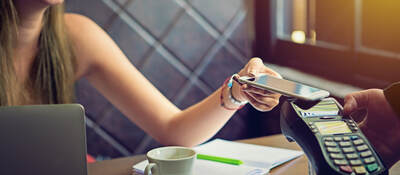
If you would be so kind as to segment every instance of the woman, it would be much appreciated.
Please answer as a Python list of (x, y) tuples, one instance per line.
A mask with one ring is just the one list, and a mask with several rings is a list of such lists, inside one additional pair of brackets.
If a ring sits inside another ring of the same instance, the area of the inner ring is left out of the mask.
[[(227, 121), (241, 105), (248, 101), (259, 110), (268, 111), (278, 104), (279, 95), (263, 92), (259, 90), (247, 87), (241, 87), (235, 82), (231, 88), (226, 84), (204, 100), (182, 111), (165, 98), (128, 60), (122, 52), (104, 31), (88, 18), (74, 14), (63, 14), (63, 0), (0, 0), (0, 37), (1, 41), (0, 50), (0, 99), (1, 105), (12, 105), (72, 103), (74, 94), (73, 83), (84, 76), (99, 91), (132, 121), (161, 143), (167, 145), (176, 145), (191, 146), (201, 143), (214, 135)], [(251, 60), (239, 73), (239, 75), (255, 75), (259, 73), (267, 73), (278, 76), (275, 72), (265, 67), (260, 59), (256, 58)]]

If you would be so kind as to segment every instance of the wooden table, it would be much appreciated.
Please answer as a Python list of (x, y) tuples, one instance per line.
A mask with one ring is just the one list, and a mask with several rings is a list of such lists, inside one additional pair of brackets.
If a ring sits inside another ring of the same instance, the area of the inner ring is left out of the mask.
[[(88, 164), (88, 169), (89, 175), (128, 175), (132, 174), (132, 165), (133, 165), (145, 159), (145, 155), (139, 155), (141, 156), (136, 156), (111, 160), (107, 160), (100, 162)], [(302, 156), (297, 158), (282, 165), (271, 170), (270, 175), (308, 175), (307, 157)], [(295, 143), (289, 143), (283, 135), (274, 135), (252, 139), (240, 140), (239, 142), (268, 146), (284, 148), (299, 150), (301, 150), (299, 146)], [(400, 175), (400, 162), (399, 162), (390, 169), (390, 175)]]

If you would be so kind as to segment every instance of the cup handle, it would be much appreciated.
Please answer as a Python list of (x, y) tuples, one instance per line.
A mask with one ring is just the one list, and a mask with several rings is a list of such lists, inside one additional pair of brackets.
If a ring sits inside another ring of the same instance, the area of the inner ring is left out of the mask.
[(144, 173), (144, 175), (153, 175), (153, 171), (152, 173), (153, 168), (157, 168), (157, 164), (153, 163), (149, 163), (146, 167)]

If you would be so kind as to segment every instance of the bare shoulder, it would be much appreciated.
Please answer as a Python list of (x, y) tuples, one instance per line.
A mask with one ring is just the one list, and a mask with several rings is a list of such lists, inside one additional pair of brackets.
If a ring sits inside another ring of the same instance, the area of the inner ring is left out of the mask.
[(103, 69), (111, 62), (115, 62), (119, 60), (127, 60), (126, 57), (117, 45), (105, 31), (93, 21), (87, 17), (77, 14), (65, 14), (65, 21), (68, 35), (71, 39), (72, 43), (74, 47), (74, 51), (76, 56), (78, 65), (78, 69), (82, 70), (81, 76), (85, 76)]
[(69, 13), (66, 13), (64, 16), (67, 32), (72, 43), (77, 61), (78, 67), (77, 78), (84, 76), (89, 72), (91, 68), (98, 60), (99, 54), (99, 50), (105, 50), (110, 43), (113, 43), (112, 39), (108, 36), (106, 32), (91, 19), (82, 15)]
[(94, 32), (96, 33), (100, 32), (105, 34), (101, 28), (101, 27), (97, 25), (94, 21), (87, 17), (79, 14), (67, 13), (64, 16), (65, 22), (67, 29), (68, 32), (71, 37), (76, 37), (82, 35), (87, 35)]
[(65, 13), (64, 18), (66, 22), (67, 26), (82, 25), (88, 26), (90, 25), (94, 25), (95, 23), (94, 21), (87, 17), (79, 14), (71, 13)]
[(67, 13), (66, 15), (65, 13), (65, 21), (67, 32), (70, 38), (71, 38), (75, 45), (86, 49), (91, 48), (104, 49), (104, 47), (110, 44), (111, 44), (115, 43), (113, 41), (103, 29), (92, 20), (89, 18), (82, 15), (76, 14)]

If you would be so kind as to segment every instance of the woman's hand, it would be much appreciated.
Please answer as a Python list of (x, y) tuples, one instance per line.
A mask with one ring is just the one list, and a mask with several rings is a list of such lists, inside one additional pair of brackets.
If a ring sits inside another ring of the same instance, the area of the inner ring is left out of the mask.
[[(255, 108), (260, 111), (269, 111), (273, 109), (279, 102), (280, 94), (257, 88), (249, 86), (245, 84), (241, 85), (235, 81), (232, 88), (232, 93), (233, 97), (240, 101), (247, 101)], [(260, 74), (268, 74), (279, 78), (283, 78), (278, 73), (273, 70), (266, 67), (263, 62), (260, 58), (252, 58), (243, 69), (239, 72), (239, 76), (250, 76), (254, 77)]]

